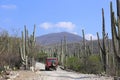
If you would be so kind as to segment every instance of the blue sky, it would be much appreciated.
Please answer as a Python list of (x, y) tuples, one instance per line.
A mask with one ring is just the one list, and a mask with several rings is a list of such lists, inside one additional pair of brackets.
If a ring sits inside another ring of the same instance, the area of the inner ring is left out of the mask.
[[(33, 31), (33, 25), (36, 24), (36, 36), (39, 36), (44, 34), (60, 32), (66, 31), (69, 32), (82, 36), (82, 34), (81, 30), (84, 29), (85, 31), (86, 37), (88, 40), (89, 36), (93, 36), (94, 39), (96, 39), (96, 32), (99, 32), (101, 36), (102, 32), (102, 28), (101, 9), (104, 8), (106, 28), (106, 32), (108, 32), (110, 36), (111, 35), (110, 22), (110, 7), (109, 9), (110, 1), (112, 0), (0, 0), (0, 30), (6, 30), (12, 35), (16, 34), (20, 35), (22, 30), (24, 30), (24, 25), (26, 25), (30, 33)], [(113, 2), (114, 11), (116, 11), (116, 0), (111, 1)]]

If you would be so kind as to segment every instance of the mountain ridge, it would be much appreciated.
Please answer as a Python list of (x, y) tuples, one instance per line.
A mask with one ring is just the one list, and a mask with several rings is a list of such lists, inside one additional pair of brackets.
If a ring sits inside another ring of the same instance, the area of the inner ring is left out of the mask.
[(64, 35), (66, 37), (67, 43), (78, 42), (80, 42), (83, 38), (80, 36), (72, 33), (66, 32), (60, 32), (56, 33), (51, 33), (40, 36), (36, 37), (36, 43), (39, 45), (49, 45), (59, 43), (61, 43), (61, 40), (64, 40)]

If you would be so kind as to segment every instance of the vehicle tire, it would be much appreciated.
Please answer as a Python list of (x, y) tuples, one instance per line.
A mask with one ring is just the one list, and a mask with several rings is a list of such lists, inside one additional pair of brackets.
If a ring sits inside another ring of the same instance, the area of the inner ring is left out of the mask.
[(47, 66), (46, 68), (45, 66), (45, 70), (48, 70)]

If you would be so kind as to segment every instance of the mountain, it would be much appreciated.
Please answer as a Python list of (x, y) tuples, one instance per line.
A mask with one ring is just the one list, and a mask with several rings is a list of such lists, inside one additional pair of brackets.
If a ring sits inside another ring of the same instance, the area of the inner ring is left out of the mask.
[(49, 45), (59, 43), (61, 43), (61, 40), (64, 40), (64, 36), (66, 36), (67, 43), (78, 42), (79, 42), (83, 39), (82, 38), (81, 36), (70, 33), (66, 32), (61, 32), (57, 33), (52, 33), (44, 35), (37, 37), (36, 38), (36, 43), (42, 45)]

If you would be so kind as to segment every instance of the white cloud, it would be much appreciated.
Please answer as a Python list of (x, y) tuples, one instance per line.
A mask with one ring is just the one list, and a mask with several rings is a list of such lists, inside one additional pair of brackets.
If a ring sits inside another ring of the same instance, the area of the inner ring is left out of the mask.
[(85, 39), (90, 40), (90, 37), (92, 37), (92, 40), (97, 40), (97, 35), (90, 34), (86, 34), (85, 37)]
[(73, 30), (75, 26), (76, 25), (71, 22), (59, 22), (52, 24), (54, 23), (47, 22), (43, 22), (45, 23), (40, 24), (40, 27), (45, 29), (56, 28), (65, 29), (69, 30)]
[(58, 22), (56, 25), (55, 23), (56, 27), (68, 29), (69, 30), (73, 30), (75, 26), (76, 25), (71, 22)]
[(54, 26), (53, 25), (53, 24), (47, 22), (43, 22), (45, 23), (40, 24), (40, 27), (44, 29), (48, 29)]
[(0, 8), (7, 9), (16, 9), (18, 7), (15, 5), (0, 5)]
[(73, 34), (78, 35), (78, 33), (76, 32), (70, 32)]

